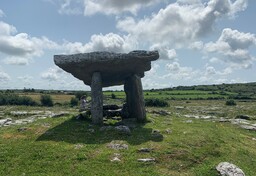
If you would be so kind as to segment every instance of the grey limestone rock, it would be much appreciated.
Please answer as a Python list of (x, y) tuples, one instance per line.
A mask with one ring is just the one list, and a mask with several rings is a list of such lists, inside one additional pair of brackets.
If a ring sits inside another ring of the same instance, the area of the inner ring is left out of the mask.
[(1, 119), (0, 122), (0, 127), (3, 126), (8, 123), (12, 121), (12, 119), (10, 118), (6, 118), (8, 119)]
[(150, 148), (142, 148), (138, 149), (138, 152), (143, 153), (148, 153), (152, 151), (154, 149)]
[(121, 126), (116, 126), (115, 129), (116, 130), (120, 133), (122, 134), (131, 135), (131, 132), (129, 127), (128, 126), (120, 125)]
[(145, 71), (151, 70), (151, 61), (155, 60), (159, 58), (159, 53), (156, 51), (145, 51), (140, 50), (136, 51), (133, 51), (129, 53), (100, 52), (83, 53), (70, 55), (54, 55), (54, 63), (64, 70), (70, 73), (77, 78), (84, 81), (85, 84), (90, 85), (92, 80), (92, 74), (95, 72), (101, 72), (102, 76), (102, 86), (105, 87), (116, 85), (120, 85), (124, 84), (124, 80), (129, 77), (133, 74), (137, 74), (139, 77), (143, 77)]
[(222, 176), (245, 176), (244, 172), (239, 168), (235, 165), (227, 162), (221, 162), (221, 164), (220, 162), (216, 168), (218, 172), (219, 170), (219, 172), (221, 175)]
[(144, 122), (146, 119), (146, 114), (144, 98), (141, 81), (141, 78), (136, 75), (134, 75), (130, 77), (125, 81), (124, 88), (126, 95), (127, 106), (129, 114), (129, 118), (135, 118), (140, 122)]
[(109, 146), (107, 147), (117, 150), (128, 150), (128, 145), (126, 144), (113, 143), (111, 143), (107, 145)]
[(101, 73), (99, 72), (94, 72), (92, 76), (91, 89), (92, 100), (91, 103), (91, 108), (92, 122), (95, 124), (102, 124), (103, 122), (103, 101), (102, 84)]
[(143, 159), (138, 159), (139, 162), (155, 162), (156, 161), (155, 158), (141, 158)]

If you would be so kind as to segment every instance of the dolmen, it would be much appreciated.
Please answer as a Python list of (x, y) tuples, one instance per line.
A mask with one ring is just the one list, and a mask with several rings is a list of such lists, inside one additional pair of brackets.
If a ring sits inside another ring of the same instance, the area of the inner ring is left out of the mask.
[(158, 51), (151, 51), (137, 50), (127, 53), (118, 53), (102, 51), (103, 52), (97, 52), (83, 53), (68, 55), (54, 55), (54, 60), (55, 64), (67, 72), (71, 73), (72, 75), (91, 87), (91, 110), (92, 122), (95, 124), (103, 124), (103, 97), (102, 88), (111, 86), (120, 85), (124, 85), (124, 90), (126, 94), (126, 102), (128, 113), (129, 118), (136, 118), (140, 122), (146, 121), (146, 115), (144, 99), (142, 86), (141, 79), (144, 75), (145, 72), (151, 70), (151, 61), (157, 60), (159, 57)]

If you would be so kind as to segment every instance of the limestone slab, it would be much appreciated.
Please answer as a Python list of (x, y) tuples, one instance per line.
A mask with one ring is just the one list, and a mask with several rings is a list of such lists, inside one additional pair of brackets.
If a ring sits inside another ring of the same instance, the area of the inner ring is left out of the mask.
[(75, 77), (83, 81), (86, 85), (90, 85), (92, 80), (92, 76), (94, 72), (100, 72), (102, 76), (102, 86), (107, 87), (117, 85), (122, 85), (127, 78), (135, 74), (142, 78), (144, 76), (144, 72), (151, 69), (151, 61), (157, 60), (159, 57), (158, 51), (151, 51), (137, 50), (127, 53), (122, 53), (104, 52), (106, 51), (100, 52), (82, 53), (78, 54), (66, 55), (54, 55), (54, 60), (55, 64), (64, 70), (70, 73)]

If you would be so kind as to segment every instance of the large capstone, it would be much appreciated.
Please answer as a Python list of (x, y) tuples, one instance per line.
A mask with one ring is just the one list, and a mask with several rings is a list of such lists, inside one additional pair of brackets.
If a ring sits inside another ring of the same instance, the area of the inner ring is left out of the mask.
[(126, 79), (135, 74), (140, 77), (144, 77), (144, 72), (151, 69), (151, 62), (159, 58), (159, 55), (157, 51), (144, 51), (141, 50), (137, 51), (133, 51), (129, 53), (98, 52), (84, 53), (69, 55), (54, 55), (54, 63), (64, 70), (70, 73), (75, 77), (83, 81), (86, 85), (90, 85), (92, 81), (92, 76), (94, 72), (100, 72), (102, 77), (102, 86), (106, 87), (118, 85), (123, 85)]

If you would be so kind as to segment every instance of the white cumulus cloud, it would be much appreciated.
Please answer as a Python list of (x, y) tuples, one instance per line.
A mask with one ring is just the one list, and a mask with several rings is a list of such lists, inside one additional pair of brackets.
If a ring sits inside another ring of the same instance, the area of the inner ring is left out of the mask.
[(88, 43), (84, 44), (80, 42), (73, 42), (75, 43), (68, 42), (64, 43), (63, 47), (67, 49), (69, 52), (70, 53), (76, 53), (97, 51), (101, 51), (120, 52), (127, 52), (131, 50), (136, 49), (137, 45), (136, 41), (132, 39), (128, 36), (121, 36), (117, 34), (111, 33), (109, 33), (105, 35), (100, 34), (98, 35), (92, 35), (90, 40)]
[(83, 7), (81, 5), (83, 2), (83, 0), (62, 0), (60, 5), (60, 9), (57, 11), (61, 14), (74, 15), (78, 15), (83, 14)]
[(239, 68), (247, 68), (251, 67), (254, 59), (254, 57), (250, 55), (249, 50), (250, 46), (255, 46), (256, 42), (256, 38), (255, 34), (239, 32), (240, 31), (229, 29), (231, 28), (224, 28), (221, 35), (219, 38), (216, 42), (210, 42), (205, 44), (205, 51), (211, 53), (216, 53), (222, 57), (214, 57), (216, 62), (216, 58), (222, 58), (221, 61), (223, 61), (229, 64), (234, 67)]
[(46, 71), (42, 73), (41, 74), (41, 78), (44, 79), (51, 81), (55, 81), (59, 79), (61, 74), (63, 73), (63, 70), (62, 70), (58, 67), (55, 66), (55, 67), (50, 68)]
[(4, 17), (5, 15), (5, 14), (0, 8), (0, 17)]
[[(210, 33), (214, 28), (216, 21), (222, 17), (227, 16), (235, 15), (236, 13), (245, 9), (247, 5), (247, 0), (238, 0), (234, 1), (226, 0), (210, 0), (207, 4), (200, 1), (196, 1), (195, 3), (186, 3), (186, 1), (180, 2), (172, 3), (167, 6), (159, 11), (158, 13), (154, 14), (150, 17), (146, 17), (143, 19), (137, 20), (132, 17), (127, 17), (123, 19), (118, 20), (117, 24), (117, 28), (134, 36), (139, 40), (153, 44), (172, 47), (180, 47), (185, 45), (188, 43), (196, 41), (197, 39), (206, 35)], [(239, 8), (237, 4), (243, 4), (243, 6)]]
[(59, 47), (56, 43), (52, 41), (45, 37), (38, 38), (36, 37), (31, 37), (29, 34), (25, 33), (18, 33), (15, 27), (9, 24), (2, 21), (0, 21), (0, 52), (6, 55), (7, 57), (4, 61), (8, 64), (13, 64), (17, 63), (19, 65), (25, 65), (29, 63), (29, 59), (35, 57), (42, 56), (44, 52), (44, 50), (49, 49), (55, 49)]
[(91, 0), (85, 0), (84, 3), (85, 8), (84, 13), (87, 17), (87, 15), (92, 15), (98, 13), (102, 13), (107, 15), (114, 14), (119, 14), (125, 12), (129, 12), (133, 14), (136, 14), (142, 7), (146, 7), (154, 4), (158, 2), (160, 2), (160, 0), (139, 0), (141, 1), (135, 0)]
[(0, 68), (0, 82), (6, 82), (10, 80), (11, 78), (10, 77), (6, 72), (2, 70), (1, 65)]

